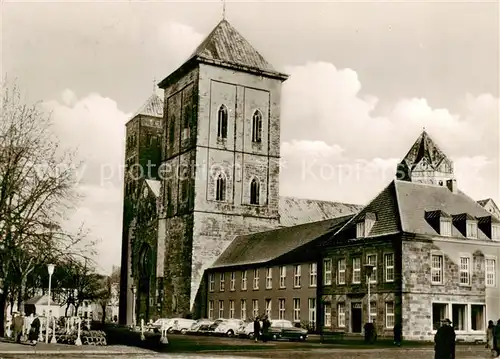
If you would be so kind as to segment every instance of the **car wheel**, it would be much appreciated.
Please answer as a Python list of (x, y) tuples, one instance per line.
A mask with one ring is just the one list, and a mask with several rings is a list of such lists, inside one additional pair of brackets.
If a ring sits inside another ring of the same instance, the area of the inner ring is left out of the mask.
[(226, 333), (228, 337), (230, 337), (234, 336), (234, 331), (232, 330), (228, 330), (230, 331), (226, 331), (228, 332)]
[(187, 330), (188, 329), (181, 329), (181, 333), (180, 331), (181, 334), (186, 334)]
[(248, 337), (251, 339), (255, 338), (254, 337), (254, 333), (252, 332), (248, 334)]
[(170, 334), (174, 333), (173, 332), (173, 328), (171, 327), (167, 329), (167, 333)]

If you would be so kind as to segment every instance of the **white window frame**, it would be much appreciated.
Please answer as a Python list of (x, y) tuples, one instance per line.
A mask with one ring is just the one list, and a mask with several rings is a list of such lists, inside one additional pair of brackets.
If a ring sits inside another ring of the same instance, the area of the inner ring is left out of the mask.
[(500, 240), (500, 225), (496, 224), (492, 224), (491, 227), (491, 239), (496, 241)]
[[(386, 302), (385, 305), (385, 326), (387, 329), (391, 329), (394, 328), (395, 320), (394, 314), (395, 310), (394, 303), (393, 301), (391, 302)], [(389, 308), (393, 308), (392, 309), (390, 314)], [(391, 323), (390, 321), (392, 321), (392, 325)]]
[(214, 300), (209, 300), (208, 307), (208, 319), (213, 320), (214, 318)]
[(270, 267), (268, 268), (266, 268), (266, 289), (272, 289), (272, 268)]
[(356, 238), (364, 238), (365, 236), (365, 220), (356, 223)]
[(315, 262), (309, 264), (309, 286), (312, 287), (316, 287), (317, 285), (317, 263)]
[[(361, 282), (361, 257), (356, 257), (352, 258), (352, 267), (353, 269), (352, 274), (353, 272), (352, 279), (352, 283), (355, 284), (360, 284)], [(356, 264), (359, 264), (357, 267)]]
[(265, 301), (265, 308), (266, 314), (270, 320), (271, 317), (272, 309), (272, 299), (268, 298), (266, 298)]
[(234, 300), (229, 300), (229, 319), (234, 319), (235, 309), (235, 304)]
[[(374, 266), (370, 277), (370, 283), (377, 283), (377, 254), (373, 253), (371, 253), (366, 256), (366, 262), (367, 264), (371, 264)], [(372, 260), (370, 259), (375, 258)]]
[(219, 300), (219, 318), (224, 318), (224, 302), (223, 300)]
[(294, 288), (300, 288), (301, 286), (301, 266), (300, 264), (298, 265), (294, 265)]
[(338, 272), (337, 279), (338, 285), (345, 285), (346, 283), (346, 269), (347, 265), (346, 260), (345, 258), (342, 258), (337, 261), (337, 268)]
[(241, 290), (247, 290), (247, 270), (243, 270), (242, 272), (241, 270)]
[(395, 270), (394, 266), (395, 262), (395, 257), (394, 253), (384, 253), (384, 274), (385, 282), (394, 282)]
[(215, 288), (215, 273), (210, 273), (209, 276), (209, 290), (210, 292), (214, 292)]
[(293, 321), (296, 322), (300, 322), (300, 311), (301, 303), (300, 298), (294, 298), (293, 301), (294, 308)]
[[(442, 285), (444, 282), (444, 256), (442, 253), (438, 252), (431, 252), (431, 284), (436, 285)], [(434, 257), (439, 257), (440, 259), (440, 268), (436, 267), (435, 267), (434, 263), (435, 265)], [(434, 273), (439, 273), (440, 280), (438, 281), (434, 280), (435, 276), (434, 277)]]
[(449, 219), (445, 219), (441, 218), (440, 221), (440, 235), (443, 236), (450, 237), (452, 234), (452, 221)]
[(241, 320), (245, 320), (247, 319), (246, 306), (246, 299), (241, 299), (240, 306), (240, 314)]
[(252, 310), (253, 316), (254, 318), (258, 316), (259, 314), (259, 304), (258, 299), (253, 299), (252, 302)]
[(370, 317), (370, 321), (371, 323), (375, 323), (377, 318), (377, 303), (376, 301), (372, 301), (370, 304), (370, 314), (369, 312)]
[(225, 273), (223, 272), (224, 273), (220, 273), (220, 292), (224, 292), (225, 290)]
[(467, 238), (476, 239), (478, 238), (478, 225), (477, 221), (471, 220), (467, 220), (466, 223), (466, 236)]
[(282, 288), (286, 288), (286, 273), (287, 269), (286, 266), (280, 266), (280, 283), (279, 287)]
[(316, 328), (316, 298), (309, 298), (308, 301), (308, 316), (309, 321), (313, 328)]
[(281, 298), (278, 300), (279, 304), (279, 314), (278, 319), (281, 320), (285, 320), (286, 308), (286, 303), (284, 298)]
[[(495, 257), (486, 256), (485, 259), (485, 283), (486, 287), (496, 287), (496, 268), (497, 262)], [(490, 262), (490, 266), (489, 264), (488, 262)], [(492, 267), (491, 265), (492, 262)]]
[(345, 317), (346, 303), (344, 302), (340, 302), (338, 303), (337, 304), (337, 315), (338, 327), (341, 328), (345, 328), (346, 326), (346, 322)]
[(332, 260), (329, 258), (323, 260), (324, 271), (324, 275), (323, 280), (324, 285), (331, 285), (332, 283)]
[(258, 290), (259, 288), (259, 275), (260, 277), (259, 269), (254, 269), (253, 284), (253, 288), (254, 290)]
[(468, 254), (460, 254), (459, 263), (459, 282), (460, 286), (471, 286), (471, 269), (472, 259), (470, 255)]
[(236, 272), (232, 271), (234, 272), (231, 272), (230, 279), (230, 291), (235, 291), (235, 282)]

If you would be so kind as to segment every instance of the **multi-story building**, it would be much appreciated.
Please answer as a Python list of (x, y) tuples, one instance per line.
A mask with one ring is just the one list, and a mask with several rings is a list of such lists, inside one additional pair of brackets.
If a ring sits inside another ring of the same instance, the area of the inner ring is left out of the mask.
[[(323, 262), (325, 267), (333, 269), (332, 281), (323, 280), (320, 295), (323, 315), (321, 319), (321, 327), (353, 333), (361, 333), (364, 323), (370, 320), (375, 324), (379, 335), (392, 335), (395, 323), (401, 323), (404, 337), (408, 339), (425, 340), (432, 339), (441, 319), (448, 318), (452, 321), (459, 338), (466, 340), (483, 339), (487, 320), (497, 320), (500, 316), (500, 290), (498, 284), (498, 260), (500, 256), (500, 222), (475, 201), (459, 190), (451, 172), (447, 172), (450, 178), (446, 179), (442, 172), (437, 171), (437, 177), (432, 177), (436, 167), (445, 162), (449, 169), (451, 163), (425, 133), (414, 146), (421, 151), (409, 151), (419, 155), (405, 158), (409, 168), (418, 168), (424, 160), (429, 171), (423, 176), (417, 176), (418, 181), (406, 176), (404, 181), (394, 180), (370, 203), (324, 243)], [(368, 299), (368, 281), (371, 293)]]
[(235, 239), (205, 274), (206, 292), (206, 317), (211, 319), (226, 318), (252, 319), (266, 314), (272, 319), (284, 319), (315, 330), (317, 320), (318, 260), (319, 256), (317, 244), (327, 234), (346, 223), (353, 215), (328, 220), (241, 236)]

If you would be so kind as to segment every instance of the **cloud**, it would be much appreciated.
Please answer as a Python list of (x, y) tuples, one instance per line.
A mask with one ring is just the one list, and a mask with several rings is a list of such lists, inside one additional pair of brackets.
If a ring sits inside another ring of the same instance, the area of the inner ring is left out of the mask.
[(120, 260), (120, 246), (121, 236), (123, 177), (122, 167), (124, 162), (125, 122), (132, 116), (121, 111), (114, 100), (103, 97), (97, 93), (92, 93), (80, 98), (71, 90), (67, 89), (61, 93), (60, 99), (43, 103), (44, 108), (51, 112), (55, 133), (59, 138), (63, 147), (78, 150), (78, 159), (84, 162), (77, 175), (80, 180), (77, 190), (83, 197), (82, 201), (78, 204), (67, 225), (69, 229), (76, 230), (83, 222), (90, 231), (90, 238), (99, 240), (97, 261), (104, 270), (110, 271), (113, 264), (118, 264)]
[(169, 64), (174, 70), (181, 65), (194, 51), (204, 38), (204, 35), (197, 32), (191, 27), (177, 22), (168, 22), (160, 25), (158, 31), (159, 43), (163, 51), (167, 52)]

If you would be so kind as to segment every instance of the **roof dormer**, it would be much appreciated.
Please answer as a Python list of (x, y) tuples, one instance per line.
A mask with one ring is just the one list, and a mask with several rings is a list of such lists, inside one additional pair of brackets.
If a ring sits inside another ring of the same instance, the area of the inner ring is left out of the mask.
[(477, 239), (478, 237), (478, 223), (476, 218), (472, 216), (467, 213), (457, 214), (452, 216), (453, 224), (464, 237), (468, 238)]
[(477, 220), (477, 226), (486, 236), (492, 240), (496, 241), (500, 241), (500, 221), (493, 216), (487, 215), (488, 216), (478, 217)]
[(368, 237), (376, 221), (376, 214), (371, 212), (366, 212), (358, 217), (358, 220), (356, 224), (356, 238), (361, 238)]
[(436, 232), (442, 236), (450, 237), (452, 232), (452, 217), (444, 211), (440, 210), (436, 210), (432, 211), (425, 211), (425, 218), (426, 220)]

